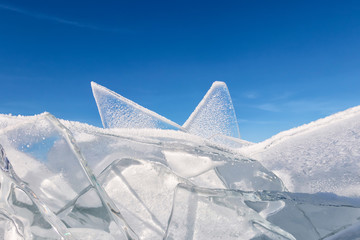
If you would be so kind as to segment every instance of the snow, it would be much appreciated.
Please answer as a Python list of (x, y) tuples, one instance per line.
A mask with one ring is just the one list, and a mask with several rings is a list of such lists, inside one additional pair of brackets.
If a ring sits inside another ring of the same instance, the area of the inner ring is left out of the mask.
[(259, 160), (264, 166), (278, 175), (283, 181), (289, 191), (298, 192), (314, 193), (319, 192), (332, 192), (339, 195), (350, 196), (360, 196), (360, 130), (360, 106), (347, 110), (299, 127), (280, 133), (265, 141), (260, 143), (251, 145), (240, 149), (241, 153), (249, 157)]

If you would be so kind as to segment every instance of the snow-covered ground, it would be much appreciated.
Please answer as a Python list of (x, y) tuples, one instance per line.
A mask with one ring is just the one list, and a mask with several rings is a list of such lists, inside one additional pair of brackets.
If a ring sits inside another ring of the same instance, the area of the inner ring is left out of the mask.
[(264, 166), (278, 175), (283, 181), (288, 190), (294, 192), (304, 192), (308, 193), (325, 192), (331, 192), (345, 196), (360, 196), (360, 106), (358, 106), (330, 116), (290, 130), (282, 132), (262, 142), (241, 149), (240, 152), (252, 158), (259, 160)]

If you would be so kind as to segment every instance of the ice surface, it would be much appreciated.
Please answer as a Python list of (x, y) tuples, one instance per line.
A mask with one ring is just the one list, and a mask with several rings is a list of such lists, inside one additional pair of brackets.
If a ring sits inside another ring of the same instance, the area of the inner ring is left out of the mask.
[(208, 139), (212, 138), (221, 142), (225, 139), (220, 135), (228, 136), (236, 138), (240, 138), (240, 134), (237, 119), (231, 98), (227, 87), (225, 83), (216, 81), (213, 84), (197, 107), (184, 124), (183, 127), (193, 134), (201, 136)]
[[(111, 212), (118, 212), (117, 208), (99, 185), (89, 169), (69, 131), (55, 118), (49, 114), (44, 114), (28, 118), (21, 123), (14, 125), (10, 124), (6, 127), (0, 129), (0, 141), (6, 150), (14, 171), (19, 177), (34, 193), (35, 198), (44, 203), (52, 213), (61, 219), (67, 227), (72, 228), (86, 227), (105, 231), (109, 233), (116, 239), (124, 239), (127, 233), (128, 228), (121, 218)], [(110, 227), (112, 225), (118, 227)]]
[(156, 113), (145, 108), (122, 96), (94, 82), (91, 82), (94, 97), (96, 101), (103, 125), (106, 128), (149, 128), (170, 129), (179, 130), (183, 128), (175, 123), (163, 117)]
[(183, 185), (179, 185), (175, 194), (174, 205), (165, 238), (169, 240), (184, 239), (190, 240), (193, 239), (201, 240), (214, 239), (225, 239), (229, 240), (234, 239), (295, 239), (293, 236), (262, 218), (257, 212), (247, 206), (243, 199), (234, 192), (228, 192), (221, 190), (214, 190), (204, 189)]
[(351, 226), (332, 235), (326, 238), (323, 239), (327, 240), (342, 240), (346, 239), (359, 240), (360, 238), (360, 222), (356, 223)]
[(317, 194), (297, 194), (281, 192), (247, 192), (236, 190), (205, 189), (181, 184), (176, 190), (173, 208), (165, 239), (308, 239), (320, 239), (342, 233), (345, 237), (345, 232), (353, 237), (358, 228), (360, 211), (360, 199), (340, 198), (335, 195)]
[(305, 192), (309, 193), (324, 192), (332, 192), (339, 195), (350, 196), (360, 196), (360, 106), (358, 106), (316, 121), (306, 125), (280, 133), (269, 139), (263, 142), (241, 149), (242, 153), (252, 158), (257, 159), (266, 167), (278, 175), (284, 182), (288, 190), (295, 192)]

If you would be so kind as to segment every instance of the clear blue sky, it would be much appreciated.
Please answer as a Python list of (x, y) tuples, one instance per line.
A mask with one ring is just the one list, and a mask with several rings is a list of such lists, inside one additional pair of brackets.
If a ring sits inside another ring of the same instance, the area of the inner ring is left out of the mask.
[(184, 1), (73, 1), (53, 0), (33, 1), (0, 1), (0, 113), (31, 115), (47, 111), (59, 118), (79, 121), (102, 126), (90, 86), (90, 81), (95, 81), (148, 108), (182, 125), (214, 81), (225, 81), (228, 85), (239, 121), (239, 126), (242, 138), (251, 141), (261, 141), (277, 133), (360, 104), (360, 1), (352, 1)]

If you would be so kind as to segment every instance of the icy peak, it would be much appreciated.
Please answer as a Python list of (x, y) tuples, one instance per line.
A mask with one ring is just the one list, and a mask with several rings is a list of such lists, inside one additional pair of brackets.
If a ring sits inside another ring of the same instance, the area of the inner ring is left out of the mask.
[(182, 127), (177, 124), (154, 112), (141, 106), (134, 102), (102, 86), (94, 82), (91, 82), (91, 85), (94, 97), (97, 104), (103, 125), (106, 128), (156, 128), (163, 129), (182, 130)]
[(197, 107), (184, 124), (183, 127), (191, 133), (207, 138), (213, 138), (214, 136), (221, 135), (233, 137), (240, 138), (240, 134), (239, 130), (236, 116), (228, 88), (224, 82), (216, 81), (212, 85)]
[(241, 146), (244, 144), (238, 142), (240, 135), (235, 112), (227, 86), (224, 82), (216, 81), (212, 85), (200, 103), (182, 127), (177, 124), (154, 112), (141, 106), (126, 98), (94, 82), (90, 82), (103, 124), (104, 128), (133, 128), (142, 129), (146, 128), (180, 130), (229, 146)]

